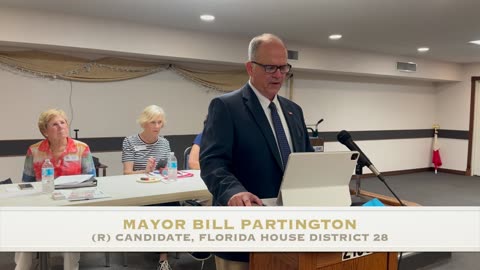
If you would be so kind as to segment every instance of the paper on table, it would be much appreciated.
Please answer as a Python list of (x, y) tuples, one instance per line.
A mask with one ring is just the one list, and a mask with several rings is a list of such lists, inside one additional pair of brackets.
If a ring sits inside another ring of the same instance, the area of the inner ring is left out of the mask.
[(92, 175), (86, 174), (82, 175), (77, 175), (61, 176), (55, 179), (55, 185), (72, 184), (78, 184), (88, 180), (92, 178)]
[[(183, 178), (192, 177), (195, 175), (192, 173), (180, 170), (178, 170), (177, 173), (177, 179), (179, 178)], [(160, 174), (158, 171), (157, 171), (155, 171), (148, 174), (152, 175), (157, 176)], [(164, 179), (168, 179), (168, 174), (163, 175), (162, 173), (162, 175)]]
[(20, 190), (16, 184), (14, 187), (10, 187), (6, 188), (5, 189), (6, 192), (0, 192), (0, 198), (5, 198), (16, 197), (32, 195), (37, 195), (42, 193), (43, 192), (35, 187), (32, 189), (24, 190)]
[(100, 190), (98, 189), (80, 189), (78, 190), (64, 190), (54, 191), (60, 193), (64, 195), (66, 199), (70, 201), (83, 200), (88, 200), (106, 198), (111, 197)]
[(24, 191), (26, 190), (22, 190), (17, 186), (19, 185), (15, 185), (10, 187), (8, 187), (4, 189), (8, 192), (15, 192)]

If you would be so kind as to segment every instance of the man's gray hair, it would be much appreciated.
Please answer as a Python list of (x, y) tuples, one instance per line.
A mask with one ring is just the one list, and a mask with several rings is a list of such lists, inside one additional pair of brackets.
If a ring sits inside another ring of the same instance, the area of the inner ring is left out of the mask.
[(262, 43), (266, 41), (275, 39), (279, 41), (283, 44), (285, 43), (277, 36), (269, 33), (265, 33), (255, 37), (250, 41), (248, 49), (248, 60), (251, 61), (255, 61), (256, 59), (256, 54), (259, 47)]

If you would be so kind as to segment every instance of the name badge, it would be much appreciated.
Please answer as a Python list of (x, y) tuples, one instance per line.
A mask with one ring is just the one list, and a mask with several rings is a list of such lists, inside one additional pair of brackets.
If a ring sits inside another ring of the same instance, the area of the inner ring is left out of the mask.
[(142, 146), (134, 146), (134, 150), (136, 151), (140, 151), (145, 150), (147, 149), (145, 145), (140, 145)]
[(67, 155), (64, 157), (64, 161), (66, 162), (70, 162), (77, 161), (79, 160), (79, 157), (76, 155)]

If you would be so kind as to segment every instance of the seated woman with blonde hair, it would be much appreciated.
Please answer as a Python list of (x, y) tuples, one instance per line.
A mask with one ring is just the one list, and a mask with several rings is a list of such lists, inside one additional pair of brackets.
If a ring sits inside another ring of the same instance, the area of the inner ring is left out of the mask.
[(155, 170), (158, 164), (164, 167), (169, 156), (170, 151), (170, 145), (167, 139), (160, 135), (160, 132), (166, 123), (165, 114), (162, 108), (156, 105), (150, 105), (145, 108), (139, 117), (137, 121), (143, 130), (141, 133), (126, 137), (123, 142), (122, 153), (123, 170), (124, 174), (134, 174), (149, 173)]
[[(146, 107), (140, 115), (137, 121), (143, 130), (142, 132), (125, 138), (123, 142), (122, 153), (123, 170), (124, 174), (136, 174), (149, 173), (160, 167), (165, 168), (171, 149), (168, 140), (159, 135), (166, 122), (165, 114), (162, 108), (156, 105), (151, 105)], [(167, 258), (167, 253), (160, 253), (160, 257), (158, 263), (157, 270), (172, 270)]]
[[(95, 175), (95, 168), (90, 150), (87, 144), (73, 139), (69, 137), (69, 128), (68, 119), (64, 111), (56, 109), (50, 109), (41, 113), (38, 120), (38, 127), (40, 132), (45, 138), (45, 139), (30, 146), (27, 151), (22, 179), (23, 182), (30, 182), (41, 181), (41, 174), (42, 166), (45, 160), (49, 158), (54, 168), (54, 177), (69, 175), (88, 174)], [(15, 255), (16, 270), (31, 269), (33, 253), (28, 252), (17, 252)], [(64, 270), (79, 270), (79, 265), (80, 253), (76, 253), (64, 252)]]

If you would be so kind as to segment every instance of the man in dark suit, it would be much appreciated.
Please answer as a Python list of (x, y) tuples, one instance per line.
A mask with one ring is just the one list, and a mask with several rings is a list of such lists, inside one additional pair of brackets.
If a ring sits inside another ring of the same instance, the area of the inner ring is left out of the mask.
[[(283, 82), (291, 67), (287, 62), (287, 51), (283, 42), (277, 37), (271, 34), (263, 34), (252, 39), (249, 46), (249, 60), (245, 65), (250, 78), (248, 83), (240, 89), (213, 99), (210, 105), (202, 139), (200, 159), (201, 167), (201, 175), (213, 197), (213, 204), (223, 206), (243, 206), (262, 205), (261, 198), (277, 197), (288, 156), (292, 152), (302, 152), (313, 151), (309, 138), (301, 108), (292, 101), (277, 95), (282, 86)], [(248, 269), (248, 253), (216, 253), (216, 260), (217, 270), (228, 269)]]

